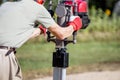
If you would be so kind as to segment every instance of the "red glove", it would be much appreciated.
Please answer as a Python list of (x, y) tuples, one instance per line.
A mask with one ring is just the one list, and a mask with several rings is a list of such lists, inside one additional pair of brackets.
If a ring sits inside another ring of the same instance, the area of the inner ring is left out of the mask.
[(68, 25), (72, 25), (74, 30), (75, 31), (79, 30), (82, 26), (82, 21), (79, 16), (71, 16), (70, 18), (70, 22), (69, 20)]
[(40, 28), (41, 32), (40, 34), (44, 34), (45, 37), (47, 30), (47, 29), (42, 26), (43, 25), (39, 25), (39, 30)]

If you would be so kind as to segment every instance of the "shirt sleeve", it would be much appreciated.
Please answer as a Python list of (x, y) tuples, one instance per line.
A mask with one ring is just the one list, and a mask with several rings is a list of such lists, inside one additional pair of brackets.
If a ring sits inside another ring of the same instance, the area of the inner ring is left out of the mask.
[(48, 28), (56, 23), (51, 16), (44, 6), (42, 6), (41, 4), (40, 9), (41, 7), (40, 12), (38, 15), (37, 21), (41, 23), (45, 28)]

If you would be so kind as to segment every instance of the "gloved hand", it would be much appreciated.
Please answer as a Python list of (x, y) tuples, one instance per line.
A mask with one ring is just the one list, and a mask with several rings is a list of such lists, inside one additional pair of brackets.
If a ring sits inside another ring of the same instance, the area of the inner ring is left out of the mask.
[(41, 32), (40, 34), (44, 34), (45, 37), (47, 30), (47, 29), (42, 26), (43, 25), (39, 25), (39, 30), (40, 28)]
[(71, 16), (70, 18), (70, 22), (69, 20), (68, 25), (72, 25), (74, 30), (75, 31), (79, 30), (82, 26), (82, 21), (79, 16)]

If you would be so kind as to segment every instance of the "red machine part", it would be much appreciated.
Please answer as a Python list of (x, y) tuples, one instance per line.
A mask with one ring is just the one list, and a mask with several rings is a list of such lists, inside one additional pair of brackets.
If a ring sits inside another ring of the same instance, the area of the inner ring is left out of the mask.
[(76, 1), (78, 5), (78, 12), (87, 12), (87, 2), (84, 0), (76, 0)]
[[(87, 12), (87, 4), (86, 0), (75, 0), (74, 3), (77, 3), (78, 8), (78, 12)], [(68, 5), (73, 5), (73, 1), (71, 0), (66, 0), (65, 4)]]

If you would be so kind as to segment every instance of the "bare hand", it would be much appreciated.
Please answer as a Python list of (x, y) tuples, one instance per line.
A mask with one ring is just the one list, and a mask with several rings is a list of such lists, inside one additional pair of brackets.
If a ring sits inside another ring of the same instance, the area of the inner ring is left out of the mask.
[(41, 31), (39, 28), (36, 28), (36, 29), (32, 34), (30, 38), (34, 38), (40, 35)]

